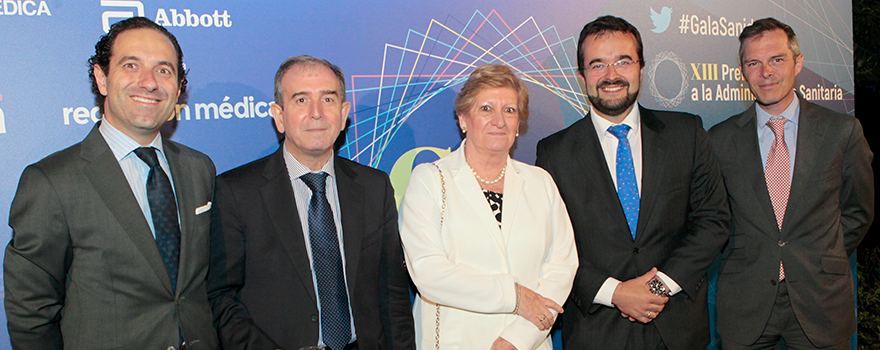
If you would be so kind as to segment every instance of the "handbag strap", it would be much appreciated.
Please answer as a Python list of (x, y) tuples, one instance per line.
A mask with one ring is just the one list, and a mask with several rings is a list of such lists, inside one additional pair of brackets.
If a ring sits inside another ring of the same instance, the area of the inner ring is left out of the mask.
[(441, 212), (440, 224), (441, 230), (443, 226), (445, 213), (447, 205), (446, 200), (446, 194), (445, 179), (442, 171), (436, 163), (432, 162), (431, 164), (438, 170), (440, 176), (441, 184), (442, 201)]
[[(446, 202), (446, 194), (445, 179), (442, 172), (439, 167), (435, 162), (430, 163), (438, 170), (440, 176), (441, 184), (442, 201), (441, 210), (440, 227), (442, 232), (442, 230), (447, 203)], [(435, 350), (440, 350), (440, 307), (441, 307), (439, 303), (435, 303), (436, 307), (435, 316)]]

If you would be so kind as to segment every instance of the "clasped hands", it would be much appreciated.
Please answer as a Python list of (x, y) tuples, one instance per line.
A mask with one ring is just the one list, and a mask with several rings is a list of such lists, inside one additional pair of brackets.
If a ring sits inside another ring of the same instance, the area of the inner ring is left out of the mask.
[(648, 287), (648, 282), (655, 277), (658, 271), (655, 266), (650, 271), (643, 275), (620, 283), (616, 287), (612, 297), (612, 302), (621, 312), (621, 316), (628, 319), (632, 322), (648, 323), (657, 317), (664, 308), (669, 299), (669, 297), (653, 294)]

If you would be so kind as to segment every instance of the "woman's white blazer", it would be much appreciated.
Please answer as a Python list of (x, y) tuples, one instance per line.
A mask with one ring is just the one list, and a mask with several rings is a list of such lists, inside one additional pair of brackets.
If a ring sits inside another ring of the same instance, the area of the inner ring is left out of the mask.
[(465, 159), (463, 141), (459, 149), (437, 161), (445, 182), (446, 207), (441, 228), (442, 189), (440, 171), (432, 164), (420, 164), (413, 171), (400, 208), (399, 225), (408, 270), (419, 292), (414, 307), (417, 345), (419, 349), (433, 349), (435, 342), (436, 304), (440, 304), (440, 348), (444, 350), (459, 349), (488, 349), (499, 335), (521, 350), (553, 348), (546, 331), (541, 331), (529, 321), (512, 313), (516, 304), (515, 281), (562, 305), (569, 295), (578, 264), (572, 228), (566, 208), (550, 175), (542, 169), (508, 158), (503, 192), (502, 223), (500, 228), (478, 183)]

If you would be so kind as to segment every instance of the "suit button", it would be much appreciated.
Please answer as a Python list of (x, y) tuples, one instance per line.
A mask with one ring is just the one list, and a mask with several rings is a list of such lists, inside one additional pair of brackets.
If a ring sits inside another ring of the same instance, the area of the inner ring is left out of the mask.
[(311, 321), (317, 323), (319, 319), (317, 315), (312, 315), (311, 317)]
[(771, 285), (776, 286), (777, 282), (776, 280), (771, 280), (770, 283)]
[(633, 255), (635, 255), (639, 254), (640, 249), (638, 248), (634, 248), (633, 251)]
[(781, 247), (785, 246), (787, 243), (787, 242), (780, 240), (778, 242), (778, 246)]

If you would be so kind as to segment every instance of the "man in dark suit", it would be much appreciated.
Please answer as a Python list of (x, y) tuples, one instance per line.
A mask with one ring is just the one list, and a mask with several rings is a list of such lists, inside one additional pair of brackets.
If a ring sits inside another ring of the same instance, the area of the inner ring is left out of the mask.
[(857, 119), (810, 103), (794, 92), (795, 78), (802, 68), (803, 60), (795, 34), (790, 27), (772, 18), (757, 20), (741, 32), (739, 53), (742, 72), (757, 101), (749, 109), (713, 127), (709, 132), (722, 169), (732, 213), (732, 235), (723, 253), (716, 299), (719, 331), (723, 349), (775, 349), (781, 340), (791, 349), (850, 349), (849, 337), (856, 332), (854, 289), (848, 259), (866, 234), (874, 216), (874, 187), (871, 163), (873, 157)]
[(414, 333), (407, 273), (404, 266), (397, 224), (396, 203), (388, 176), (384, 173), (334, 155), (333, 144), (345, 126), (351, 103), (346, 102), (344, 77), (339, 68), (324, 60), (306, 56), (288, 58), (280, 67), (275, 78), (275, 103), (271, 108), (277, 129), (285, 135), (283, 145), (273, 154), (222, 174), (217, 179), (212, 234), (211, 270), (209, 274), (209, 293), (222, 346), (228, 349), (296, 349), (307, 346), (323, 345), (333, 350), (352, 349), (414, 349)]
[(4, 263), (5, 301), (11, 343), (14, 349), (173, 349), (177, 348), (216, 349), (218, 345), (207, 297), (206, 278), (208, 268), (209, 228), (214, 165), (206, 155), (160, 137), (160, 128), (171, 116), (180, 93), (185, 90), (185, 73), (182, 67), (182, 52), (173, 34), (148, 19), (139, 16), (114, 24), (96, 45), (95, 55), (89, 60), (92, 88), (103, 117), (83, 141), (25, 168), (9, 215), (14, 237), (7, 247)]
[(640, 36), (636, 28), (621, 18), (603, 16), (586, 25), (580, 34), (578, 46), (578, 64), (592, 108), (589, 114), (569, 127), (538, 142), (536, 163), (552, 175), (566, 204), (574, 229), (580, 264), (563, 318), (563, 344), (566, 349), (659, 349), (686, 350), (701, 349), (709, 343), (706, 272), (726, 241), (729, 215), (720, 171), (699, 117), (689, 114), (651, 110), (636, 106), (644, 63)]

